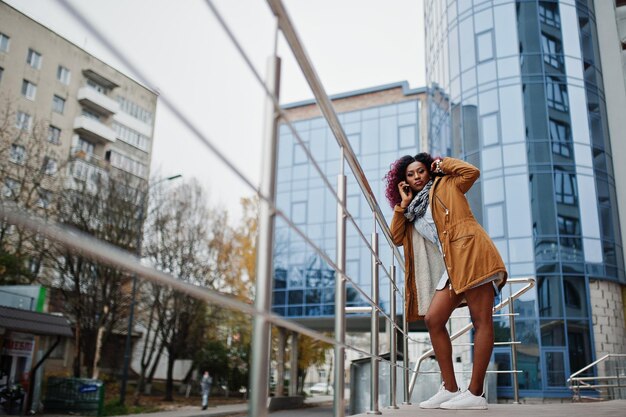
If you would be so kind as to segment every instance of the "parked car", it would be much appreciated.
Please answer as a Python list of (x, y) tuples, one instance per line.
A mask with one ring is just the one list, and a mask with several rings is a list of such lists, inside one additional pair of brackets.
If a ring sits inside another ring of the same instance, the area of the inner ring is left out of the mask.
[(333, 393), (333, 387), (324, 382), (320, 382), (315, 384), (309, 388), (309, 392), (312, 394), (332, 395)]

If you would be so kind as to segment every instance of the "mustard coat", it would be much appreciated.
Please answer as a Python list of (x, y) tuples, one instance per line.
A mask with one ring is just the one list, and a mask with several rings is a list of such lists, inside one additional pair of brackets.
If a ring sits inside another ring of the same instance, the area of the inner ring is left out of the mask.
[[(447, 157), (442, 160), (440, 167), (445, 176), (435, 178), (429, 194), (429, 202), (443, 252), (444, 260), (453, 290), (459, 294), (499, 272), (503, 272), (503, 279), (499, 284), (500, 290), (506, 282), (507, 272), (499, 252), (486, 232), (474, 218), (465, 195), (480, 175), (480, 171), (472, 165), (461, 160)], [(418, 315), (417, 292), (413, 254), (412, 237), (413, 224), (406, 219), (402, 208), (396, 204), (390, 229), (395, 244), (404, 247), (405, 263), (405, 313), (409, 322), (424, 318)]]

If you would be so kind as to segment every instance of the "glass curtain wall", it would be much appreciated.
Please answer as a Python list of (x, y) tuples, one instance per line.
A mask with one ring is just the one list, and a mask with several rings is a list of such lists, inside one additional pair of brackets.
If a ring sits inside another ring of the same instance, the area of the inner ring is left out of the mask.
[[(593, 359), (588, 284), (590, 277), (624, 282), (624, 267), (617, 221), (615, 189), (604, 103), (602, 77), (595, 36), (595, 21), (591, 1), (485, 0), (428, 0), (425, 8), (427, 81), (432, 90), (429, 106), (431, 150), (467, 160), (481, 169), (481, 179), (467, 196), (476, 216), (494, 240), (512, 277), (534, 275), (537, 280), (537, 289), (516, 303), (516, 330), (522, 344), (518, 349), (519, 383), (524, 396), (570, 396), (565, 386), (567, 377)], [(511, 369), (509, 348), (495, 348), (494, 359), (499, 369)], [(499, 395), (512, 396), (510, 375), (502, 374), (498, 376)], [(508, 320), (496, 322), (496, 339), (503, 341), (509, 340)]]
[[(393, 213), (384, 196), (383, 178), (392, 162), (403, 154), (416, 154), (419, 146), (419, 123), (420, 101), (416, 98), (392, 104), (370, 107), (338, 114), (340, 120), (386, 219), (390, 222)], [(273, 312), (293, 318), (334, 317), (335, 286), (335, 273), (319, 255), (307, 245), (301, 237), (278, 217), (276, 225), (276, 242), (274, 248), (274, 269)], [(332, 260), (336, 259), (336, 227), (337, 199), (326, 187), (288, 126), (280, 125), (277, 196), (277, 205)], [(340, 150), (324, 118), (317, 117), (295, 122), (295, 128), (335, 190), (340, 164)], [(371, 253), (354, 226), (347, 222), (346, 275), (371, 297)], [(353, 174), (346, 164), (347, 186), (347, 207), (369, 241), (373, 228), (373, 217)], [(360, 293), (347, 284), (347, 306), (369, 305)], [(380, 276), (380, 296), (384, 309), (388, 307), (388, 279), (381, 269)], [(381, 257), (387, 266), (391, 260), (391, 253), (383, 237), (379, 233)], [(328, 321), (328, 330), (332, 330), (332, 322)]]

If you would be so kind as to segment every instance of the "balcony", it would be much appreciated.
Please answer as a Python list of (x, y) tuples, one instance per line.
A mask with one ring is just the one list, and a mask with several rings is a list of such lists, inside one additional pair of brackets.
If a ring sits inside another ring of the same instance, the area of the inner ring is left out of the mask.
[(74, 126), (74, 130), (80, 135), (98, 142), (106, 144), (107, 143), (112, 143), (116, 141), (116, 135), (114, 130), (94, 119), (84, 116), (80, 116), (75, 119)]
[(90, 87), (83, 87), (78, 90), (77, 99), (81, 104), (94, 109), (98, 112), (108, 116), (115, 114), (119, 111), (119, 104), (114, 100)]

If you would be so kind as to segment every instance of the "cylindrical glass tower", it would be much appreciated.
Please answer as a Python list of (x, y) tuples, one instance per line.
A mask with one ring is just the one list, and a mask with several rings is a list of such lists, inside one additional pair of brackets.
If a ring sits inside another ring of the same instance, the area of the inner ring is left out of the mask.
[[(590, 284), (601, 282), (625, 283), (624, 265), (601, 69), (592, 0), (427, 0), (425, 8), (427, 81), (430, 88), (430, 144), (432, 153), (460, 157), (481, 168), (481, 179), (467, 195), (476, 215), (494, 240), (512, 276), (536, 276), (537, 290), (516, 305), (516, 329), (521, 345), (518, 350), (520, 392), (527, 396), (571, 396), (566, 387), (566, 377), (592, 361), (600, 350), (594, 340)], [(497, 347), (493, 358), (500, 369), (510, 369), (509, 349)], [(512, 378), (505, 373), (498, 376), (498, 393), (503, 396), (511, 395)], [(496, 337), (506, 338), (508, 324), (496, 321)]]

